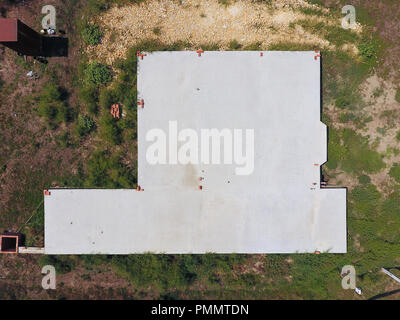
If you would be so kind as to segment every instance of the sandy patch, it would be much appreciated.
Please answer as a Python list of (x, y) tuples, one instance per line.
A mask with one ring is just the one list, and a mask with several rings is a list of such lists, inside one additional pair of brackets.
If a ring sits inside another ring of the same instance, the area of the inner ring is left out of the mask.
[[(307, 8), (319, 8), (302, 0), (273, 1), (269, 4), (257, 2), (240, 0), (233, 2), (228, 6), (221, 5), (217, 0), (187, 0), (183, 1), (163, 0), (151, 0), (137, 5), (131, 5), (119, 8), (112, 8), (99, 17), (97, 22), (101, 25), (104, 32), (104, 36), (100, 45), (87, 48), (89, 56), (107, 63), (112, 64), (115, 59), (124, 57), (129, 47), (133, 46), (141, 40), (156, 39), (168, 44), (180, 41), (187, 41), (190, 49), (194, 49), (206, 44), (217, 44), (221, 50), (228, 50), (230, 41), (235, 40), (244, 46), (259, 42), (262, 49), (266, 49), (272, 44), (283, 42), (292, 42), (315, 45), (321, 48), (334, 48), (327, 40), (318, 35), (307, 32), (300, 27), (293, 28), (293, 23), (306, 19), (322, 19), (321, 17), (306, 15), (299, 10), (300, 7)], [(330, 24), (339, 23), (333, 18), (324, 18), (324, 22)]]

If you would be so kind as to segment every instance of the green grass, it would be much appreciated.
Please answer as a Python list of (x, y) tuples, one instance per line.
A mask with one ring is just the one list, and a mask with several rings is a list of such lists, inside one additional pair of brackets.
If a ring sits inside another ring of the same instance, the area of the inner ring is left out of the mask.
[(394, 164), (391, 168), (389, 172), (389, 175), (396, 180), (396, 182), (400, 183), (400, 164), (396, 163), (397, 164)]
[(370, 145), (367, 138), (360, 135), (350, 129), (336, 130), (331, 127), (329, 131), (328, 148), (328, 161), (326, 165), (330, 169), (335, 169), (339, 167), (348, 173), (354, 174), (371, 173), (377, 173), (386, 166), (382, 159), (383, 156), (374, 150)]
[(109, 68), (105, 65), (98, 62), (91, 62), (87, 67), (84, 72), (86, 77), (85, 80), (88, 85), (93, 85), (97, 86), (102, 85), (109, 83), (112, 79), (112, 76)]
[(355, 187), (351, 192), (351, 197), (353, 201), (353, 205), (352, 207), (353, 211), (359, 216), (366, 218), (368, 218), (376, 214), (379, 205), (379, 201), (382, 197), (380, 193), (379, 193), (374, 185), (369, 184), (361, 187)]
[(82, 31), (82, 38), (85, 43), (89, 45), (95, 45), (100, 44), (102, 36), (103, 35), (101, 31), (99, 26), (95, 24), (87, 24)]
[(79, 137), (83, 137), (89, 134), (96, 128), (96, 124), (94, 120), (90, 117), (86, 115), (79, 115), (79, 116), (76, 123), (75, 130), (77, 134)]
[(400, 102), (400, 89), (399, 87), (396, 91), (395, 98), (395, 99), (399, 104)]
[(369, 184), (371, 181), (370, 177), (367, 175), (360, 175), (358, 178), (359, 183), (363, 185)]
[(43, 88), (38, 98), (38, 111), (39, 115), (46, 119), (51, 126), (53, 127), (60, 123), (69, 121), (71, 117), (71, 113), (66, 102), (65, 94), (60, 87), (57, 86), (52, 83), (47, 83)]

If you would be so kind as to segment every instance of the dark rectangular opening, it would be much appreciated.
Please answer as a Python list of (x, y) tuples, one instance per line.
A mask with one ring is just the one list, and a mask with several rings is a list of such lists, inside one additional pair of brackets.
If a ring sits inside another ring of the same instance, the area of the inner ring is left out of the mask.
[(10, 236), (2, 235), (1, 238), (1, 252), (6, 253), (17, 253), (18, 245), (18, 236)]

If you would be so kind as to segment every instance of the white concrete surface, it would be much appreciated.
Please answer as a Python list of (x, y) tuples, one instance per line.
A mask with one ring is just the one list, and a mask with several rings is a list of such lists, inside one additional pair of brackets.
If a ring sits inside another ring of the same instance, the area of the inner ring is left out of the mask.
[[(50, 254), (87, 254), (91, 253), (120, 254), (149, 252), (164, 253), (284, 253), (326, 251), (337, 253), (346, 253), (346, 189), (319, 189), (320, 165), (325, 162), (327, 153), (326, 126), (320, 122), (320, 61), (313, 52), (264, 52), (262, 57), (259, 52), (205, 52), (200, 57), (194, 52), (160, 52), (150, 53), (138, 62), (138, 99), (144, 99), (144, 108), (138, 110), (138, 180), (144, 191), (128, 190), (111, 190), (53, 189), (50, 196), (45, 196), (45, 253)], [(146, 141), (146, 133), (155, 128), (168, 132), (169, 121), (177, 121), (178, 129), (191, 128), (198, 132), (202, 129), (254, 129), (255, 143), (254, 171), (251, 175), (239, 176), (235, 174), (235, 164), (150, 165), (146, 160), (146, 150), (152, 142)], [(197, 190), (201, 183), (203, 190)], [(205, 179), (199, 183), (200, 176)]]

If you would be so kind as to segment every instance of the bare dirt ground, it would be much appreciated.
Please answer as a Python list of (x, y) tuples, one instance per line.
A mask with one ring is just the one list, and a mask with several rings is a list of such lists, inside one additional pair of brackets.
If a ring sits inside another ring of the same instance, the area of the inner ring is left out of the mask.
[[(142, 40), (154, 39), (169, 44), (179, 41), (187, 41), (190, 45), (189, 49), (197, 48), (207, 44), (215, 44), (222, 50), (227, 50), (231, 41), (235, 40), (244, 46), (260, 42), (261, 48), (266, 49), (269, 45), (282, 42), (291, 42), (316, 45), (323, 48), (336, 48), (331, 43), (319, 35), (307, 32), (298, 24), (294, 29), (292, 24), (303, 19), (310, 19), (310, 15), (306, 15), (300, 10), (306, 8), (319, 8), (303, 0), (271, 1), (269, 4), (242, 0), (236, 1), (227, 6), (221, 4), (216, 0), (184, 0), (180, 2), (171, 0), (152, 0), (136, 5), (112, 8), (96, 19), (104, 30), (104, 36), (100, 45), (88, 48), (88, 52), (91, 57), (96, 58), (111, 64), (115, 59), (124, 57), (128, 48)], [(336, 19), (315, 15), (311, 19), (328, 24), (337, 24)], [(357, 53), (357, 49), (350, 46), (344, 49), (352, 53)], [(360, 32), (362, 28), (359, 24), (355, 32)], [(327, 9), (320, 9), (321, 14), (327, 13)]]
[(44, 290), (41, 285), (43, 276), (41, 273), (41, 268), (37, 260), (38, 257), (33, 255), (7, 255), (2, 258), (0, 265), (0, 299), (88, 299), (131, 299), (135, 298), (148, 299), (154, 294), (151, 289), (145, 292), (136, 290), (129, 281), (115, 274), (109, 267), (100, 265), (92, 269), (87, 269), (83, 267), (77, 267), (71, 272), (63, 274), (58, 273), (56, 280), (57, 290)]

